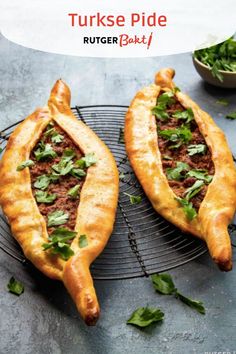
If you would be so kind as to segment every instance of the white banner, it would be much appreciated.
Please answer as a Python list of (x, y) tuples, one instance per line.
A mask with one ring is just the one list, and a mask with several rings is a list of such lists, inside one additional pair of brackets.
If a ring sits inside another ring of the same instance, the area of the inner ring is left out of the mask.
[(23, 46), (49, 52), (80, 56), (103, 57), (141, 57), (165, 55), (187, 52), (221, 42), (234, 34), (236, 25), (236, 0), (216, 0), (212, 1), (202, 0), (150, 0), (146, 1), (136, 0), (22, 0), (1, 0), (0, 25), (1, 32), (7, 39)]

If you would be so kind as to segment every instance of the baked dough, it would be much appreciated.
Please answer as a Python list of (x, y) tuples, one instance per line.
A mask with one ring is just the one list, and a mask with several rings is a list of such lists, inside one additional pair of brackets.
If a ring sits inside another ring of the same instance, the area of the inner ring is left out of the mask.
[[(82, 122), (77, 120), (70, 109), (70, 91), (68, 87), (62, 80), (58, 80), (52, 90), (47, 106), (37, 110), (20, 124), (11, 135), (0, 165), (0, 203), (9, 221), (13, 235), (22, 248), (25, 255), (37, 268), (50, 278), (62, 280), (75, 302), (79, 312), (88, 325), (94, 325), (98, 319), (100, 310), (89, 268), (94, 259), (102, 252), (112, 231), (115, 218), (118, 196), (118, 187), (119, 183), (118, 172), (114, 158), (106, 146), (91, 129)], [(17, 167), (21, 162), (29, 159), (31, 151), (39, 140), (42, 133), (51, 120), (61, 127), (84, 154), (95, 153), (97, 162), (87, 170), (87, 175), (80, 196), (80, 201), (77, 213), (75, 231), (79, 232), (70, 245), (75, 254), (67, 261), (62, 260), (59, 256), (43, 251), (42, 244), (48, 241), (48, 234), (45, 220), (40, 213), (32, 192), (29, 167), (17, 172)], [(88, 247), (79, 248), (78, 237), (84, 234), (88, 237)]]
[(184, 93), (176, 90), (177, 99), (185, 109), (191, 108), (200, 131), (211, 153), (215, 171), (212, 182), (208, 186), (206, 194), (200, 206), (197, 217), (189, 221), (169, 184), (163, 169), (160, 151), (158, 145), (158, 137), (156, 120), (151, 111), (156, 102), (161, 90), (166, 92), (174, 90), (175, 86), (172, 80), (175, 74), (173, 69), (165, 68), (156, 74), (155, 83), (142, 89), (137, 93), (128, 110), (125, 122), (125, 141), (128, 157), (138, 179), (155, 210), (165, 218), (183, 231), (188, 232), (206, 241), (211, 256), (221, 269), (227, 271), (232, 269), (232, 256), (231, 243), (227, 228), (235, 212), (236, 194), (236, 173), (231, 153), (224, 134), (211, 117)]

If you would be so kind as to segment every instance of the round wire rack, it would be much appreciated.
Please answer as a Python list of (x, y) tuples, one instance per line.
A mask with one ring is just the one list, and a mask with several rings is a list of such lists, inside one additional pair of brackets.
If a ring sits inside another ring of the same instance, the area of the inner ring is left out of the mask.
[[(91, 271), (94, 279), (121, 279), (145, 276), (155, 273), (166, 271), (186, 263), (205, 253), (207, 249), (204, 243), (190, 235), (185, 234), (157, 214), (146, 197), (130, 166), (126, 155), (123, 136), (124, 117), (128, 107), (112, 105), (97, 105), (95, 106), (77, 106), (71, 109), (76, 117), (92, 128), (111, 150), (116, 160), (120, 175), (120, 192), (115, 227), (107, 245), (102, 253), (91, 266)], [(18, 261), (29, 266), (31, 265), (25, 258), (20, 248), (11, 235), (10, 229), (6, 219), (1, 211), (0, 216), (0, 248)], [(10, 135), (20, 121), (1, 131), (0, 136), (1, 146), (3, 150)], [(131, 204), (130, 196), (141, 196), (141, 202), (137, 204)], [(235, 233), (235, 227), (231, 224), (230, 232)]]

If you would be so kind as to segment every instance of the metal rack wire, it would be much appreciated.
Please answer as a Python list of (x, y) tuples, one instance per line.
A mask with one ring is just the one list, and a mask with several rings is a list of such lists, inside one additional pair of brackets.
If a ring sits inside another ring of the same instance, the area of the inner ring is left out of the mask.
[[(95, 106), (77, 106), (72, 109), (76, 117), (80, 119), (95, 131), (98, 135), (108, 146), (112, 152), (116, 160), (121, 175), (120, 182), (120, 194), (116, 221), (113, 233), (107, 245), (102, 253), (91, 266), (91, 269), (94, 279), (120, 279), (146, 276), (158, 272), (166, 271), (186, 263), (196, 258), (205, 253), (207, 249), (204, 243), (190, 235), (184, 234), (157, 214), (144, 194), (130, 166), (126, 156), (125, 147), (120, 134), (122, 132), (124, 121), (124, 117), (128, 107), (124, 106), (108, 105), (97, 105)], [(25, 264), (29, 264), (25, 258), (20, 248), (12, 237), (5, 217), (1, 213), (0, 218), (0, 248), (8, 254), (20, 262)], [(19, 122), (3, 130), (0, 134), (1, 147), (5, 147), (7, 139)], [(131, 205), (129, 197), (123, 193), (142, 196), (142, 203), (135, 205)], [(235, 233), (235, 228), (231, 227), (231, 231)]]

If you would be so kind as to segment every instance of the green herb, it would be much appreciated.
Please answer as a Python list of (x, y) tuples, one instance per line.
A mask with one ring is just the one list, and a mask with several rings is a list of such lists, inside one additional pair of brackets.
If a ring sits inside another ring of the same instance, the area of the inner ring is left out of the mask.
[(213, 176), (208, 175), (207, 171), (202, 169), (203, 170), (199, 169), (195, 169), (191, 170), (187, 173), (186, 177), (193, 177), (199, 180), (202, 180), (208, 184), (212, 181), (213, 177)]
[(71, 198), (76, 199), (79, 193), (80, 187), (80, 185), (75, 185), (74, 187), (70, 188), (68, 192), (67, 191), (67, 196), (68, 194)]
[(95, 164), (96, 164), (97, 160), (97, 158), (96, 158), (94, 153), (91, 153), (87, 154), (75, 163), (78, 167), (82, 169), (87, 168)]
[(223, 76), (220, 70), (227, 71), (236, 72), (236, 42), (232, 37), (227, 40), (221, 43), (204, 49), (198, 50), (194, 52), (194, 56), (200, 61), (211, 69), (212, 75), (222, 82), (223, 80)]
[(176, 102), (174, 97), (174, 93), (171, 91), (167, 91), (169, 92), (164, 92), (164, 93), (158, 96), (157, 101), (157, 105), (160, 104), (166, 107), (168, 106), (169, 107)]
[(185, 199), (188, 201), (192, 198), (197, 194), (199, 193), (202, 188), (203, 184), (204, 186), (204, 181), (200, 180), (197, 180), (192, 186), (187, 189), (186, 188), (185, 195)]
[(229, 101), (223, 98), (221, 99), (219, 99), (215, 102), (218, 104), (220, 104), (224, 106), (228, 106), (229, 105)]
[(177, 291), (176, 294), (176, 298), (180, 299), (181, 301), (190, 307), (198, 311), (199, 313), (204, 314), (205, 314), (205, 309), (203, 303), (200, 301), (194, 300), (190, 298), (188, 298), (184, 296)]
[(201, 153), (201, 154), (205, 154), (206, 150), (206, 145), (202, 144), (197, 144), (195, 145), (189, 145), (187, 149), (188, 153), (189, 156), (193, 156), (193, 155)]
[(172, 91), (173, 91), (174, 94), (181, 91), (179, 87), (175, 86)]
[(73, 149), (69, 148), (66, 148), (63, 153), (62, 158), (65, 161), (69, 161), (73, 159), (76, 155)]
[(176, 289), (173, 281), (170, 275), (168, 274), (163, 273), (161, 274), (153, 274), (151, 277), (153, 285), (156, 291), (157, 291), (162, 294), (167, 295), (174, 294), (176, 293)]
[(58, 155), (57, 154), (52, 148), (50, 144), (43, 144), (45, 143), (41, 141), (37, 146), (37, 150), (34, 151), (34, 155), (35, 155), (37, 161), (38, 161), (49, 158), (54, 158)]
[(172, 116), (177, 119), (181, 119), (185, 120), (185, 121), (187, 124), (191, 122), (193, 119), (194, 121), (194, 116), (193, 112), (191, 108), (186, 109), (188, 110), (180, 111), (176, 111)]
[(88, 246), (88, 242), (87, 237), (86, 235), (80, 235), (79, 240), (79, 246), (80, 248), (84, 248), (84, 247)]
[(35, 182), (34, 185), (35, 188), (43, 190), (47, 189), (50, 183), (55, 181), (58, 180), (59, 176), (55, 175), (51, 174), (53, 175), (41, 175), (37, 177)]
[(2, 153), (3, 149), (4, 148), (0, 147), (0, 153)]
[(152, 282), (155, 290), (162, 294), (167, 295), (175, 295), (175, 297), (190, 307), (193, 308), (202, 314), (205, 314), (205, 309), (202, 302), (200, 301), (190, 299), (181, 294), (175, 286), (175, 285), (170, 274), (155, 274), (151, 276)]
[(81, 178), (86, 176), (86, 172), (82, 169), (73, 168), (70, 172), (71, 175), (79, 179), (81, 179)]
[(151, 111), (153, 115), (154, 115), (159, 119), (162, 121), (165, 121), (169, 119), (169, 114), (165, 111), (166, 109), (166, 107), (162, 105), (158, 105), (158, 106), (153, 107)]
[(17, 167), (17, 171), (20, 171), (27, 167), (31, 167), (34, 166), (35, 163), (31, 160), (30, 159), (23, 162), (19, 165)]
[(64, 211), (58, 210), (57, 210), (49, 214), (48, 215), (48, 227), (54, 226), (61, 225), (66, 223), (69, 217), (69, 215), (68, 213), (64, 213)]
[(59, 254), (62, 259), (64, 260), (68, 260), (74, 253), (70, 246), (70, 244), (68, 244), (68, 241), (74, 239), (77, 233), (69, 230), (65, 228), (58, 228), (52, 232), (49, 238), (50, 242), (42, 244), (44, 251), (51, 249), (51, 253), (54, 254)]
[(55, 132), (55, 129), (52, 127), (48, 125), (47, 129), (44, 134), (45, 137), (47, 137), (51, 135)]
[(127, 195), (129, 197), (130, 201), (131, 204), (133, 205), (141, 203), (142, 199), (142, 197), (140, 196), (135, 196), (124, 192), (123, 194)]
[(144, 307), (135, 310), (130, 317), (127, 322), (127, 324), (129, 324), (137, 326), (142, 328), (150, 325), (153, 323), (161, 321), (164, 319), (164, 314), (159, 308)]
[(183, 143), (188, 143), (192, 138), (192, 134), (190, 130), (187, 126), (183, 125), (181, 127), (174, 129), (169, 129), (159, 130), (158, 133), (159, 136), (163, 137), (163, 138), (172, 142), (176, 142), (177, 144), (170, 146), (170, 148), (176, 148), (180, 147)]
[(71, 172), (74, 166), (73, 163), (73, 161), (62, 158), (58, 164), (52, 165), (52, 169), (59, 175), (64, 176)]
[(11, 277), (8, 284), (7, 285), (9, 292), (13, 293), (14, 294), (19, 296), (20, 295), (24, 292), (24, 286), (21, 282), (17, 281), (14, 277)]
[(49, 194), (48, 192), (40, 190), (35, 193), (36, 201), (39, 203), (52, 203), (57, 197), (57, 195), (55, 194)]
[(181, 198), (177, 197), (176, 200), (180, 203), (183, 208), (183, 210), (185, 213), (188, 219), (191, 221), (197, 216), (197, 213), (194, 207), (193, 206), (192, 202), (190, 202), (184, 198)]
[(118, 143), (123, 144), (124, 144), (125, 140), (124, 142), (124, 129), (122, 128), (120, 128), (119, 132), (119, 136)]
[(236, 119), (236, 112), (232, 112), (226, 115), (227, 120), (228, 119), (232, 119), (230, 120)]
[(175, 168), (167, 168), (166, 171), (167, 176), (168, 180), (173, 180), (180, 181), (180, 180), (185, 178), (186, 172), (187, 171), (188, 171), (190, 167), (189, 166), (187, 163), (181, 162), (178, 161)]
[(63, 141), (64, 137), (64, 136), (55, 131), (52, 135), (51, 140), (53, 143), (58, 144), (56, 143), (61, 143)]

